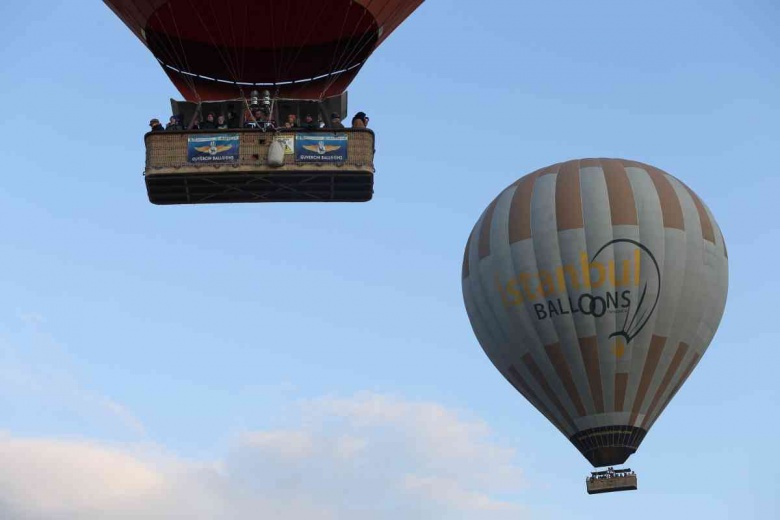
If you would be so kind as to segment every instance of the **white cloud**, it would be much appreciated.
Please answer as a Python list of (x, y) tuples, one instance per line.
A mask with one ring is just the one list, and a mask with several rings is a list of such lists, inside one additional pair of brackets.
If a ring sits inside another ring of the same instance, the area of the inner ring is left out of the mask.
[(517, 512), (521, 510), (520, 504), (492, 499), (488, 494), (468, 490), (463, 488), (460, 482), (455, 479), (436, 477), (422, 477), (414, 475), (407, 475), (404, 481), (404, 485), (407, 489), (419, 493), (421, 497), (443, 504), (448, 504), (456, 509), (464, 511), (507, 512)]
[(88, 393), (84, 393), (83, 398), (89, 400), (94, 400), (98, 406), (104, 410), (109, 415), (113, 416), (129, 430), (142, 437), (146, 436), (146, 429), (143, 423), (136, 417), (132, 413), (127, 407), (105, 396), (96, 396)]
[(46, 322), (45, 318), (41, 315), (37, 313), (33, 312), (19, 312), (18, 315), (19, 319), (27, 326), (36, 328), (42, 325)]
[(94, 442), (20, 438), (7, 434), (0, 436), (0, 518), (12, 520), (66, 520), (190, 518), (204, 520), (272, 518), (280, 520), (351, 520), (482, 519), (488, 514), (491, 520), (518, 519), (521, 506), (505, 497), (516, 497), (522, 481), (511, 451), (496, 444), (484, 422), (467, 418), (436, 403), (411, 402), (376, 394), (363, 394), (347, 399), (325, 398), (301, 403), (300, 422), (284, 430), (248, 432), (240, 436), (234, 448), (220, 461), (206, 463), (183, 460), (160, 454), (160, 448), (135, 445), (111, 445)]
[(469, 469), (468, 479), (482, 485), (515, 487), (524, 481), (520, 471), (512, 462), (515, 456), (515, 450), (501, 446), (491, 440), (489, 426), (481, 420), (475, 419), (465, 420), (462, 415), (437, 403), (405, 401), (385, 395), (365, 393), (350, 399), (323, 398), (306, 405), (311, 416), (342, 417), (351, 427), (361, 431), (374, 431), (378, 428), (391, 428), (398, 437), (404, 438), (409, 449), (428, 470), (436, 474), (464, 479), (458, 472), (465, 467)]
[(368, 447), (369, 443), (367, 439), (348, 435), (344, 435), (336, 439), (336, 451), (341, 458), (348, 459), (353, 458), (358, 456)]
[(54, 440), (6, 438), (0, 441), (0, 487), (3, 503), (28, 514), (52, 517), (68, 513), (76, 514), (119, 509), (129, 506), (138, 496), (148, 496), (159, 493), (165, 484), (165, 479), (153, 469), (132, 455), (123, 451), (84, 442), (67, 442)]
[(52, 412), (68, 414), (82, 422), (113, 432), (121, 431), (125, 435), (130, 434), (132, 438), (145, 437), (147, 433), (144, 424), (124, 405), (94, 389), (79, 375), (78, 364), (61, 344), (43, 330), (44, 318), (36, 313), (20, 313), (19, 318), (25, 326), (19, 332), (0, 335), (0, 400), (5, 408), (0, 408), (0, 412), (12, 415), (19, 415), (35, 409), (37, 415), (45, 415)]
[(243, 446), (278, 455), (285, 458), (302, 458), (311, 455), (314, 449), (314, 441), (310, 433), (301, 431), (285, 431), (264, 431), (248, 433), (243, 435), (242, 442)]

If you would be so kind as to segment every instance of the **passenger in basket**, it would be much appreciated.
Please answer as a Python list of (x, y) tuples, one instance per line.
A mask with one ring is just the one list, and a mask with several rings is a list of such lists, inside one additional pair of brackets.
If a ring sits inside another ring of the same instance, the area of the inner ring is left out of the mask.
[(206, 130), (216, 129), (217, 127), (215, 120), (215, 116), (214, 113), (209, 113), (207, 116), (206, 121), (202, 124), (200, 128)]
[(297, 120), (297, 116), (294, 114), (288, 114), (286, 123), (285, 124), (285, 128), (287, 128), (294, 129), (298, 127)]
[(154, 118), (150, 120), (149, 126), (152, 127), (150, 131), (154, 132), (157, 131), (164, 131), (165, 129), (157, 118)]
[(224, 115), (220, 114), (217, 118), (217, 129), (223, 130), (229, 128), (228, 124), (225, 119)]
[(275, 126), (274, 122), (269, 119), (270, 116), (266, 116), (263, 111), (257, 110), (254, 114), (254, 120), (249, 120), (245, 123), (245, 127), (251, 128), (255, 128), (264, 131), (275, 131)]
[(353, 117), (351, 127), (354, 128), (367, 128), (368, 123), (369, 119), (364, 112), (359, 112)]
[(230, 111), (227, 116), (227, 122), (228, 128), (238, 128), (239, 126), (239, 121), (234, 112)]
[(166, 131), (183, 130), (183, 127), (176, 116), (171, 116), (169, 120), (169, 123), (167, 123), (165, 129)]
[(304, 129), (310, 130), (314, 130), (318, 129), (318, 127), (317, 123), (313, 121), (313, 118), (311, 114), (306, 114), (303, 125), (302, 125)]
[(332, 113), (330, 116), (331, 124), (330, 123), (330, 128), (337, 129), (344, 129), (345, 127), (341, 121), (340, 115), (336, 113)]

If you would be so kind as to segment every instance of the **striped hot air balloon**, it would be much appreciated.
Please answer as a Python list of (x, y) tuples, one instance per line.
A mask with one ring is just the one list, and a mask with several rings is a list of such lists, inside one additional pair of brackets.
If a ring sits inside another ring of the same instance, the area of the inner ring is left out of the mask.
[(556, 164), (527, 175), (503, 191), (485, 210), (468, 238), (463, 265), (462, 285), (465, 304), (474, 332), (487, 355), (506, 379), (576, 446), (594, 467), (622, 464), (634, 453), (655, 421), (697, 365), (716, 332), (725, 307), (728, 279), (728, 258), (723, 236), (711, 212), (694, 192), (675, 177), (649, 165), (621, 159), (581, 159)]

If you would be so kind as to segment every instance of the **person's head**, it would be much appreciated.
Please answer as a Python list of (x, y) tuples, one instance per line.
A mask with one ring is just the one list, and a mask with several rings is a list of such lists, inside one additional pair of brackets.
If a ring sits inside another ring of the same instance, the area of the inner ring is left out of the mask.
[(367, 115), (363, 112), (359, 112), (354, 116), (353, 120), (359, 120), (361, 121), (367, 126), (369, 119)]
[(220, 114), (217, 118), (217, 122), (220, 124), (224, 124), (225, 122), (225, 116)]
[(265, 120), (265, 116), (263, 112), (261, 110), (257, 110), (254, 115), (256, 120)]
[(294, 124), (294, 123), (296, 119), (296, 115), (294, 114), (288, 114), (287, 119), (289, 123)]
[(214, 115), (213, 113), (209, 113), (207, 116), (207, 120), (210, 122), (213, 122), (214, 120)]
[(337, 123), (341, 122), (341, 119), (338, 113), (332, 113), (330, 116), (331, 122), (333, 123)]
[(154, 127), (160, 125), (160, 121), (156, 118), (154, 118), (150, 120), (149, 125), (150, 127)]
[(313, 119), (311, 114), (306, 114), (305, 119), (306, 122), (308, 123), (312, 122)]
[(177, 119), (176, 116), (171, 116), (169, 120), (170, 125), (171, 124), (175, 124), (177, 123)]

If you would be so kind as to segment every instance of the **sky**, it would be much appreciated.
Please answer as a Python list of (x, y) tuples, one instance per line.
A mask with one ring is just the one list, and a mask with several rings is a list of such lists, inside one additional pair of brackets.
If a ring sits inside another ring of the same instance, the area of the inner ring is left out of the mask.
[[(143, 135), (150, 117), (167, 118), (176, 92), (152, 56), (101, 1), (7, 0), (2, 3), (0, 152), (4, 162), (0, 198), (0, 517), (14, 520), (163, 518), (316, 520), (387, 519), (587, 519), (596, 517), (746, 519), (780, 517), (778, 454), (778, 319), (780, 226), (776, 226), (780, 129), (780, 4), (772, 0), (712, 0), (495, 2), (427, 1), (374, 53), (349, 90), (350, 113), (366, 111), (377, 137), (375, 196), (368, 204), (261, 204), (158, 207), (148, 203), (143, 182)], [(726, 238), (730, 261), (729, 297), (721, 327), (699, 366), (628, 463), (640, 475), (637, 492), (587, 496), (583, 479), (592, 468), (576, 449), (499, 375), (475, 340), (461, 299), (460, 276), (463, 247), (474, 223), (491, 199), (520, 176), (552, 163), (580, 157), (620, 157), (651, 163), (684, 180), (710, 207)]]

